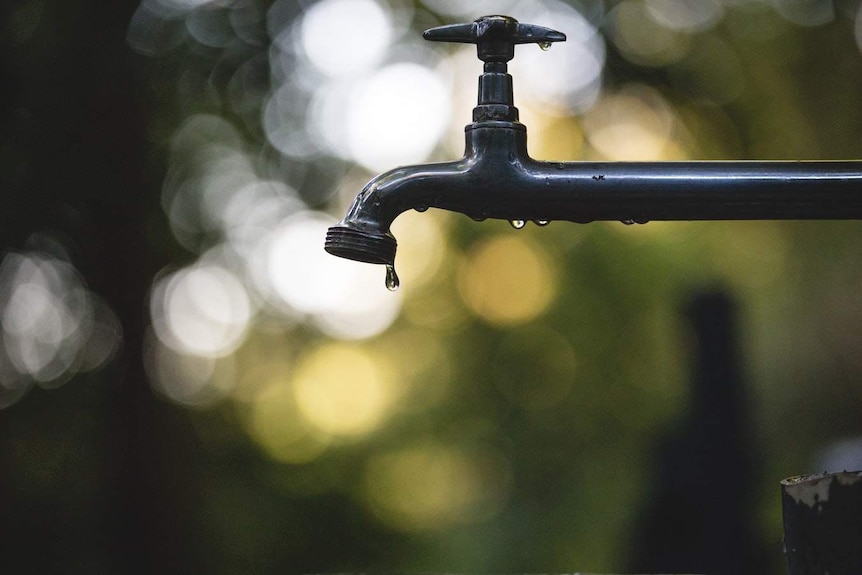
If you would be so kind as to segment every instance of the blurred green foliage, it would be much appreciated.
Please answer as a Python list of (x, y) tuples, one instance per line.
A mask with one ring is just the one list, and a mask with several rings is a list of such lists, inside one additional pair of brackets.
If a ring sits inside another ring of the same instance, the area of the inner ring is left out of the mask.
[[(152, 391), (145, 376), (145, 355), (155, 344), (145, 316), (155, 279), (194, 262), (224, 239), (218, 230), (182, 228), (198, 208), (166, 213), (160, 191), (178, 165), (215, 140), (243, 149), (259, 174), (295, 187), (306, 207), (339, 216), (345, 201), (336, 191), (373, 175), (324, 149), (300, 158), (274, 149), (261, 120), (277, 72), (301, 84), (301, 66), (274, 72), (268, 15), (277, 9), (286, 31), (315, 3), (150, 1), (109, 8), (93, 2), (66, 4), (19, 0), (1, 8), (0, 175), (6, 207), (0, 212), (5, 250), (25, 251), (34, 232), (57, 233), (90, 289), (105, 299), (123, 326), (123, 352), (100, 371), (82, 372), (58, 389), (35, 388), (0, 415), (0, 559), (17, 572), (198, 571), (212, 573), (387, 571), (549, 572), (626, 570), (638, 520), (653, 491), (659, 441), (687, 411), (693, 345), (680, 309), (699, 290), (722, 288), (739, 301), (747, 403), (756, 473), (749, 479), (757, 537), (774, 573), (782, 573), (779, 479), (812, 471), (823, 448), (835, 440), (862, 435), (862, 257), (862, 230), (856, 222), (651, 223), (645, 226), (553, 224), (514, 232), (505, 222), (477, 222), (438, 214), (444, 234), (440, 265), (413, 290), (405, 286), (400, 317), (384, 332), (361, 342), (337, 342), (310, 323), (257, 312), (241, 345), (210, 367), (231, 391), (204, 406), (191, 407)], [(577, 150), (575, 160), (601, 156), (601, 146), (586, 127), (605, 101), (621, 94), (653, 94), (673, 118), (664, 155), (693, 159), (846, 159), (862, 157), (862, 65), (858, 1), (712, 2), (719, 14), (708, 25), (683, 30), (641, 20), (649, 35), (626, 37), (620, 27), (650, 3), (628, 0), (571, 4), (605, 35), (606, 56), (598, 105), (583, 112), (553, 110), (550, 122), (571, 127), (536, 144), (544, 152)], [(355, 353), (374, 359), (368, 396), (376, 392), (374, 380), (390, 378), (385, 417), (372, 410), (341, 433), (302, 425), (302, 453), (279, 441), (298, 411), (293, 401), (317, 401), (313, 389), (300, 398), (260, 395), (272, 382)], [(488, 320), (470, 299), (471, 273), (494, 241), (515, 233), (552, 292), (545, 307), (512, 323)], [(441, 2), (392, 2), (406, 36), (449, 20)], [(185, 147), (169, 139), (195, 113), (221, 117), (232, 130), (208, 133)], [(286, 406), (264, 424), (276, 399)], [(674, 10), (688, 3), (652, 2)]]

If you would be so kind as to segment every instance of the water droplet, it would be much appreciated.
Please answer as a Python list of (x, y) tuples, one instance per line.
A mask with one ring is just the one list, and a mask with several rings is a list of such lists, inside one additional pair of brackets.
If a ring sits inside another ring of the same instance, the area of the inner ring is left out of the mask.
[(549, 50), (551, 46), (551, 42), (541, 42), (537, 44), (540, 46), (539, 47), (544, 51), (545, 51)]
[(414, 210), (421, 213), (426, 211), (430, 208), (429, 207), (428, 205), (418, 205), (414, 207)]
[(545, 226), (549, 224), (549, 220), (534, 220), (534, 223), (539, 226)]
[(517, 220), (510, 220), (509, 224), (510, 223), (512, 227), (516, 229), (520, 229), (524, 228), (526, 224), (526, 220), (515, 219)]
[(400, 281), (397, 275), (393, 264), (386, 264), (386, 286), (389, 291), (396, 291), (400, 286)]
[(486, 220), (487, 218), (480, 216), (472, 216), (472, 219), (477, 222), (482, 222)]
[(636, 223), (634, 219), (625, 219), (620, 222), (626, 225), (632, 225)]

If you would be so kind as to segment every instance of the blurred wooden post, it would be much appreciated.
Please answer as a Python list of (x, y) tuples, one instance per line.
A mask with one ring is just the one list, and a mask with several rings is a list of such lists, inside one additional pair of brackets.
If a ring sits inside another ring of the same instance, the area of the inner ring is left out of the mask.
[(781, 481), (784, 528), (784, 543), (790, 575), (862, 575), (862, 472), (841, 472), (794, 477)]

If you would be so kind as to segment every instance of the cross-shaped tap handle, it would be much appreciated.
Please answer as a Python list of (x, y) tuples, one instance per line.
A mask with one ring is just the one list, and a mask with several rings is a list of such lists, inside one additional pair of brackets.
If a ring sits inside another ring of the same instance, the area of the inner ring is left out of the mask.
[(545, 48), (554, 42), (567, 40), (565, 34), (542, 26), (519, 23), (515, 18), (499, 15), (482, 16), (471, 23), (449, 25), (428, 29), (422, 34), (426, 40), (477, 44), (478, 58), (487, 63), (496, 62), (506, 63), (514, 57), (514, 48), (515, 44), (536, 43)]

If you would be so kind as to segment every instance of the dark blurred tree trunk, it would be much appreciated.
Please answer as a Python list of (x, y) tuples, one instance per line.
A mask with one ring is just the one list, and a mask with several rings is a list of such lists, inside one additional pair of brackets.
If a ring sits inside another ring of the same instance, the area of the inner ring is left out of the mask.
[[(65, 410), (102, 407), (88, 415), (98, 421), (101, 468), (90, 471), (98, 476), (97, 525), (77, 524), (75, 515), (50, 519), (69, 522), (66, 529), (93, 533), (79, 553), (85, 565), (87, 554), (108, 556), (110, 571), (121, 573), (153, 573), (189, 570), (183, 514), (188, 495), (182, 473), (182, 437), (189, 436), (176, 430), (185, 421), (177, 411), (153, 398), (146, 381), (142, 356), (148, 287), (159, 262), (152, 261), (147, 238), (148, 219), (158, 210), (158, 174), (148, 170), (146, 103), (135, 74), (136, 61), (125, 45), (125, 29), (138, 1), (120, 2), (66, 2), (30, 4), (39, 12), (39, 23), (29, 38), (16, 44), (9, 37), (0, 66), (0, 125), (3, 129), (0, 169), (5, 207), (0, 218), (2, 248), (20, 249), (26, 237), (41, 229), (61, 230), (71, 241), (73, 260), (91, 289), (105, 299), (121, 321), (124, 339), (121, 354), (105, 371), (91, 378), (99, 388), (99, 399), (91, 404), (76, 403), (73, 381), (64, 388)], [(26, 559), (30, 565), (51, 565), (52, 545), (31, 549)], [(27, 396), (22, 402), (57, 402), (61, 396), (52, 392)], [(11, 416), (4, 424), (37, 427), (47, 422)], [(29, 3), (21, 1), (2, 8), (12, 18)], [(4, 528), (15, 529), (15, 518), (6, 517)], [(25, 560), (24, 550), (11, 549), (12, 556)], [(14, 498), (5, 488), (0, 496)]]
[(755, 477), (755, 461), (745, 403), (745, 389), (739, 352), (734, 303), (725, 293), (719, 291), (697, 294), (685, 312), (693, 340), (691, 396), (687, 411), (679, 425), (660, 450), (657, 484), (636, 535), (632, 568), (639, 573), (702, 573), (712, 575), (737, 575), (747, 573), (764, 573), (764, 556), (753, 536), (752, 488)]

